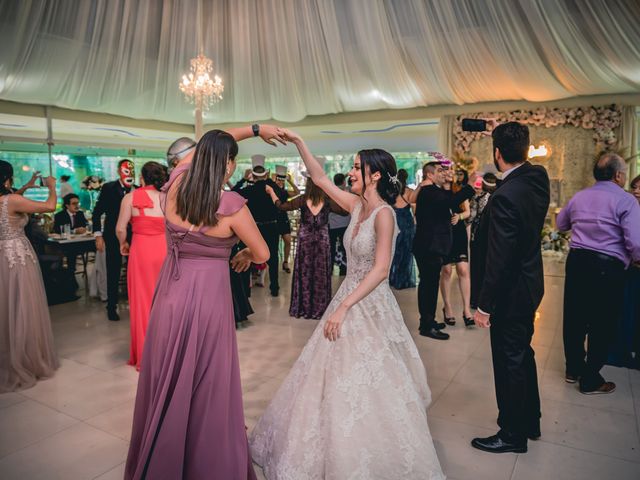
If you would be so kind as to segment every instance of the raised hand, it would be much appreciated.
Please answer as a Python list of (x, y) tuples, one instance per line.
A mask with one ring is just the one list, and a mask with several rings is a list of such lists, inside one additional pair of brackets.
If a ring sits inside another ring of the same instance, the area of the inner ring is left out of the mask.
[(36, 182), (41, 172), (39, 171), (35, 171), (32, 175), (31, 179), (25, 184), (23, 188), (26, 190), (27, 189), (36, 188)]
[(44, 179), (45, 181), (45, 185), (51, 190), (55, 190), (56, 182), (56, 178), (52, 176), (49, 176)]
[(293, 131), (288, 129), (282, 129), (283, 135), (286, 141), (295, 142), (301, 140), (301, 139), (300, 135)]
[(274, 139), (283, 145), (286, 145), (286, 140), (283, 134), (284, 129), (273, 125), (265, 124), (261, 124), (259, 127), (259, 135), (262, 140), (271, 145), (276, 146)]

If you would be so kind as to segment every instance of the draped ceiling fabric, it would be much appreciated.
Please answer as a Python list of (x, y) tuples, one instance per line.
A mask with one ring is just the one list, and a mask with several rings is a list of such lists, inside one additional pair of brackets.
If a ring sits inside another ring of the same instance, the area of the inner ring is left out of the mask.
[(299, 121), (308, 115), (503, 100), (546, 101), (582, 95), (640, 92), (640, 2), (633, 0), (128, 0), (0, 0), (0, 99), (122, 115), (135, 118), (193, 123), (193, 110), (176, 87), (199, 48), (214, 61), (214, 69), (225, 81), (224, 99), (209, 112), (206, 123), (245, 122), (255, 120)]

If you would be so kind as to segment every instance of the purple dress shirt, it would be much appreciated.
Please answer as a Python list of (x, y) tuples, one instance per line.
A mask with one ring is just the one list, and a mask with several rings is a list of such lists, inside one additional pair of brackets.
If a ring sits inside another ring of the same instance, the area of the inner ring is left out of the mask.
[(591, 250), (611, 256), (621, 260), (627, 266), (633, 261), (640, 261), (640, 206), (635, 198), (612, 181), (599, 181), (593, 186), (576, 193), (558, 215), (556, 223), (559, 230), (563, 231), (572, 230), (570, 248)]

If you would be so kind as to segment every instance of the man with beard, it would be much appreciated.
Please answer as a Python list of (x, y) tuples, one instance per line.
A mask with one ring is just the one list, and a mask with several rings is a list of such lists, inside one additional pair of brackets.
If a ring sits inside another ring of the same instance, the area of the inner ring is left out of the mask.
[[(134, 165), (131, 160), (123, 159), (118, 164), (118, 171), (119, 179), (114, 181), (105, 183), (102, 188), (93, 212), (92, 221), (97, 250), (106, 253), (107, 279), (107, 309), (108, 319), (112, 321), (121, 320), (117, 311), (118, 299), (118, 289), (121, 271), (122, 259), (119, 242), (116, 236), (115, 229), (119, 214), (122, 198), (134, 188)], [(105, 214), (104, 230), (102, 226), (101, 217)]]
[(495, 435), (484, 438), (475, 438), (471, 443), (474, 448), (493, 453), (511, 452), (526, 453), (528, 439), (537, 439), (540, 435), (540, 403), (536, 367), (531, 341), (534, 331), (534, 316), (544, 294), (544, 283), (541, 250), (541, 233), (550, 202), (550, 189), (548, 176), (544, 167), (530, 164), (526, 159), (530, 143), (528, 126), (515, 122), (509, 122), (498, 126), (492, 131), (494, 163), (502, 175), (502, 181), (490, 198), (478, 228), (476, 260), (484, 263), (484, 271), (480, 283), (482, 287), (474, 320), (480, 328), (490, 328), (491, 345), (497, 403), (499, 412), (497, 423), (501, 430)]

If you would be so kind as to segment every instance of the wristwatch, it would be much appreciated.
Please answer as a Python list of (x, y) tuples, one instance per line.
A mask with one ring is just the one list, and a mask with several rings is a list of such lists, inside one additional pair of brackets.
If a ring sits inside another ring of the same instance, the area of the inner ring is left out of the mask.
[(259, 124), (254, 124), (251, 126), (253, 133), (254, 137), (260, 136), (259, 135), (260, 131), (259, 126)]

